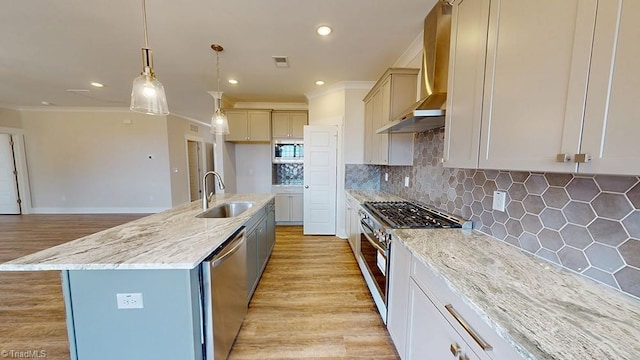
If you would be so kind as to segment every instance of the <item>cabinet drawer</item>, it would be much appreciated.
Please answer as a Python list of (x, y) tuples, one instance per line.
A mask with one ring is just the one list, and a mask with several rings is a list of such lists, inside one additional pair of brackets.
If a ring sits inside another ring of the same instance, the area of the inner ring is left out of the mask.
[(444, 279), (438, 276), (426, 265), (414, 256), (411, 265), (411, 277), (432, 301), (445, 318), (464, 339), (475, 353), (479, 355), (486, 354), (492, 359), (522, 359), (522, 357), (510, 343), (500, 336), (495, 329), (489, 326), (485, 320), (466, 303), (460, 296), (455, 294), (447, 285)]

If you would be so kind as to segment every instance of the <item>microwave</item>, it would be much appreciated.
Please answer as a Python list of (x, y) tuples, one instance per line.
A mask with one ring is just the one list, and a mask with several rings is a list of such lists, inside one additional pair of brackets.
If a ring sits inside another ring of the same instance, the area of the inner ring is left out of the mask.
[(303, 163), (304, 153), (304, 144), (302, 140), (273, 140), (272, 146), (273, 152), (273, 163), (277, 164), (282, 163)]

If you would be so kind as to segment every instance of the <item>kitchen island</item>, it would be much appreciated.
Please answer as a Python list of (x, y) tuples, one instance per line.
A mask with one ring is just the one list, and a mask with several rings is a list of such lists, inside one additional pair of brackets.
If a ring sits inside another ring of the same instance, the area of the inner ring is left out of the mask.
[[(229, 218), (195, 218), (203, 211), (199, 202), (190, 203), (11, 261), (0, 265), (0, 271), (36, 271), (61, 270), (67, 318), (71, 359), (203, 359), (203, 331), (201, 263), (243, 226), (251, 227), (268, 218), (268, 211), (272, 211), (274, 195), (270, 194), (222, 194), (213, 197), (210, 207), (229, 202), (253, 202), (254, 206), (237, 216)], [(141, 294), (141, 298), (123, 299), (124, 307), (118, 306), (117, 294)], [(267, 259), (253, 263), (258, 279)], [(266, 244), (260, 254), (267, 257), (271, 247)]]

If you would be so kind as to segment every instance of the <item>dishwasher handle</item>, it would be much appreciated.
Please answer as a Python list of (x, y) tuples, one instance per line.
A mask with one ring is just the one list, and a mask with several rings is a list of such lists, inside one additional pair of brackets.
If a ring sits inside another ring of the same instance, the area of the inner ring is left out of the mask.
[(239, 250), (245, 241), (245, 230), (243, 227), (234, 237), (223, 249), (220, 253), (216, 255), (210, 260), (211, 268), (215, 268), (225, 261), (225, 259), (232, 255)]

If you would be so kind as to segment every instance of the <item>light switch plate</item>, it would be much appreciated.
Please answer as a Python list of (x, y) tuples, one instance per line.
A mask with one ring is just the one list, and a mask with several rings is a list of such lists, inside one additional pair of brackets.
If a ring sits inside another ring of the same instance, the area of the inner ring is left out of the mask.
[(117, 301), (117, 309), (140, 309), (144, 308), (143, 302), (143, 298), (142, 293), (116, 293)]
[(404, 181), (404, 185), (405, 187), (409, 187), (409, 177), (407, 176), (405, 176)]
[(505, 211), (506, 196), (506, 192), (502, 191), (494, 191), (493, 196), (493, 203), (492, 208), (495, 210), (503, 212)]

